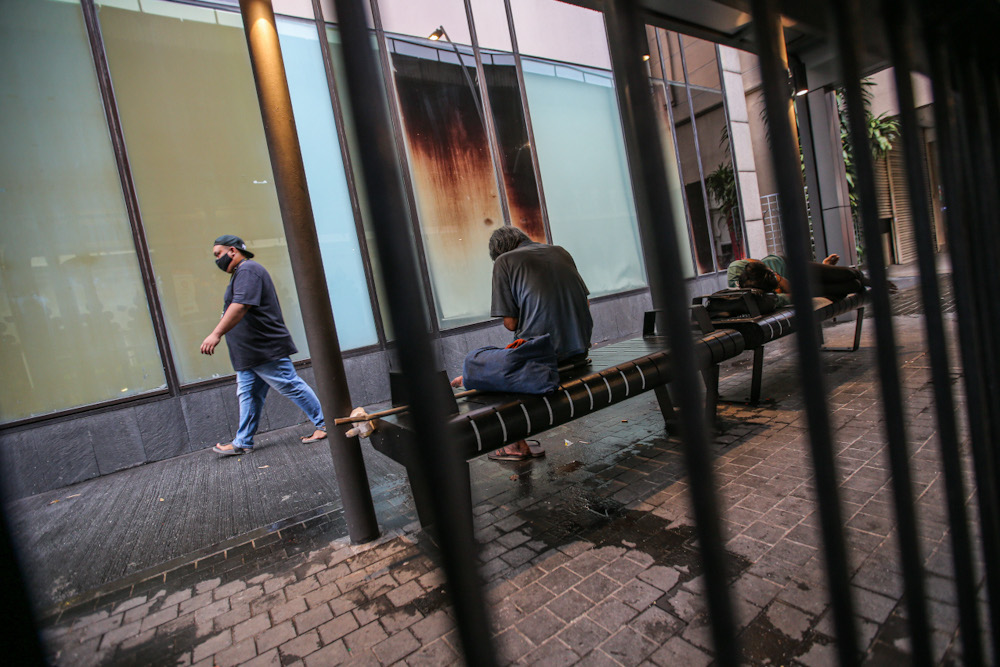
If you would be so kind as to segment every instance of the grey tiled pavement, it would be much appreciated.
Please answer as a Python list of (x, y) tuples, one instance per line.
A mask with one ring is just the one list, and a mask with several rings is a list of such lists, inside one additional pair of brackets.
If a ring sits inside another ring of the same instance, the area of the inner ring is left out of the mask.
[[(679, 441), (665, 435), (654, 399), (647, 394), (544, 435), (548, 457), (525, 464), (472, 463), (477, 535), (497, 649), (503, 664), (704, 665), (712, 662), (701, 571)], [(121, 583), (49, 612), (43, 625), (49, 651), (57, 665), (210, 665), (451, 664), (461, 657), (442, 572), (433, 549), (417, 527), (407, 496), (381, 521), (392, 528), (373, 544), (351, 547), (337, 511), (305, 516)], [(768, 347), (761, 407), (724, 403), (712, 446), (743, 659), (748, 664), (833, 665), (836, 661), (819, 541), (808, 442), (791, 340)], [(872, 326), (867, 326), (861, 351), (824, 355), (858, 627), (870, 665), (906, 662), (907, 641), (886, 455), (875, 374)], [(897, 337), (930, 606), (935, 663), (948, 664), (960, 657), (944, 502), (921, 317), (897, 317)], [(748, 359), (742, 358), (723, 369), (722, 396), (739, 400), (749, 391)], [(826, 329), (828, 343), (852, 335), (852, 322)], [(966, 489), (973, 513), (973, 488)]]

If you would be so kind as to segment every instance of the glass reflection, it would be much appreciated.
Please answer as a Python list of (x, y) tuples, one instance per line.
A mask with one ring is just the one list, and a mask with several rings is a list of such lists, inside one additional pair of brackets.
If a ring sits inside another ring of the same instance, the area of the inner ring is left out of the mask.
[(0, 163), (0, 419), (5, 422), (134, 395), (165, 387), (165, 378), (156, 343), (80, 7), (70, 3), (33, 0), (9, 0), (0, 13), (0, 53), (6, 66), (0, 71), (3, 106), (0, 121), (4, 158)]
[(427, 40), (411, 40), (387, 36), (422, 233), (440, 325), (446, 328), (488, 319), (491, 268), (487, 250), (489, 237), (496, 228), (504, 223), (485, 126), (479, 110), (477, 89), (471, 88), (467, 76), (475, 81), (474, 59), (470, 49), (461, 45), (462, 65), (450, 44), (443, 45)]

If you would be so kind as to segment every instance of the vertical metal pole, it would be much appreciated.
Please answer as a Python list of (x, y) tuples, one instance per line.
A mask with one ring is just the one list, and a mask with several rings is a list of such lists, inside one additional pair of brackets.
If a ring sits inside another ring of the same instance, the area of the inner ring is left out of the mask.
[(0, 502), (0, 569), (5, 583), (4, 592), (4, 603), (0, 607), (0, 640), (5, 654), (25, 665), (48, 665), (45, 659), (25, 581), (10, 533), (10, 526), (6, 517), (6, 512)]
[(798, 149), (792, 116), (793, 112), (782, 29), (776, 0), (751, 0), (751, 10), (758, 43), (767, 113), (771, 129), (772, 159), (779, 189), (783, 237), (788, 256), (789, 281), (793, 286), (792, 299), (796, 314), (800, 377), (809, 379), (802, 384), (810, 436), (811, 452), (815, 476), (829, 588), (840, 663), (845, 666), (859, 664), (858, 641), (851, 598), (838, 485), (826, 399), (823, 365), (820, 358), (818, 329), (812, 306), (812, 291), (809, 281), (808, 259), (809, 255), (808, 231)]
[(444, 427), (449, 409), (446, 403), (448, 387), (440, 385), (431, 338), (428, 334), (415, 252), (407, 225), (408, 213), (391, 132), (390, 121), (376, 62), (372, 53), (362, 0), (336, 0), (335, 5), (342, 29), (349, 100), (357, 125), (359, 143), (364, 147), (361, 158), (381, 263), (386, 280), (387, 297), (398, 336), (397, 344), (415, 429), (415, 444), (421, 476), (431, 492), (432, 511), (438, 523), (442, 557), (467, 664), (489, 667), (495, 662), (476, 558), (477, 548), (472, 529), (471, 498), (462, 492), (465, 462), (450, 446), (450, 434)]
[(907, 3), (894, 0), (884, 0), (882, 10), (887, 28), (899, 103), (903, 145), (910, 199), (913, 204), (913, 231), (916, 242), (927, 339), (935, 397), (940, 445), (950, 527), (960, 623), (965, 663), (973, 665), (981, 664), (983, 659), (968, 519), (965, 509), (966, 495), (964, 488), (945, 334), (940, 309), (940, 298), (930, 221), (926, 204), (928, 197), (922, 169), (919, 130), (914, 104), (911, 75), (912, 67), (912, 37)]
[[(992, 346), (992, 336), (983, 345), (982, 329), (985, 313), (976, 307), (977, 288), (972, 269), (975, 261), (967, 232), (966, 194), (961, 185), (962, 163), (955, 125), (956, 112), (945, 48), (946, 37), (942, 31), (932, 30), (929, 21), (926, 30), (933, 87), (935, 121), (947, 212), (946, 226), (951, 258), (967, 399), (967, 409), (972, 447), (976, 463), (977, 492), (979, 500), (985, 563), (1000, 563), (1000, 512), (998, 506), (996, 478), (996, 461), (991, 434), (996, 430), (986, 398), (990, 394), (983, 368), (984, 350)], [(987, 567), (986, 571), (994, 654), (1000, 652), (1000, 575), (995, 567)]]
[(635, 4), (627, 0), (613, 0), (607, 4), (605, 16), (616, 89), (636, 203), (641, 239), (654, 306), (666, 312), (673, 371), (677, 380), (682, 436), (702, 559), (717, 665), (727, 666), (739, 664), (732, 608), (727, 585), (728, 578), (706, 428), (698, 391), (699, 376), (694, 360), (689, 314), (679, 253), (673, 236), (674, 222), (658, 128), (642, 56), (646, 51), (644, 27)]
[(374, 540), (379, 533), (364, 463), (358, 439), (346, 437), (347, 426), (333, 426), (334, 416), (348, 414), (352, 407), (311, 206), (271, 0), (241, 0), (240, 5), (282, 219), (286, 235), (293, 273), (314, 369), (319, 398), (327, 419), (330, 447), (350, 538), (356, 543)]
[(916, 512), (914, 506), (893, 322), (889, 298), (887, 273), (879, 226), (874, 168), (868, 136), (858, 57), (859, 50), (857, 40), (860, 11), (858, 0), (845, 0), (830, 3), (836, 35), (858, 180), (857, 184), (865, 245), (868, 249), (868, 261), (876, 326), (877, 361), (883, 402), (894, 499), (896, 509), (900, 554), (909, 624), (912, 660), (915, 665), (931, 665), (932, 657)]

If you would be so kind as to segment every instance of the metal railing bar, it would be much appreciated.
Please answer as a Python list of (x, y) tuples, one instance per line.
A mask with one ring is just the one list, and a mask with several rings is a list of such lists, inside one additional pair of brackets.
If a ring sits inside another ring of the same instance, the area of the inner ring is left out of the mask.
[(878, 215), (874, 167), (869, 143), (859, 61), (859, 27), (860, 5), (857, 0), (830, 3), (837, 42), (855, 163), (863, 236), (869, 259), (868, 268), (872, 285), (872, 298), (876, 327), (876, 357), (879, 373), (894, 498), (899, 536), (899, 544), (913, 665), (932, 665), (932, 657), (923, 572), (907, 445), (896, 343)]
[[(960, 344), (966, 390), (966, 407), (975, 464), (984, 555), (987, 563), (1000, 563), (1000, 509), (997, 502), (996, 461), (992, 449), (990, 432), (995, 433), (986, 399), (989, 394), (982, 359), (992, 359), (992, 346), (983, 344), (982, 329), (984, 311), (977, 309), (975, 302), (983, 296), (973, 275), (976, 266), (968, 234), (967, 191), (963, 189), (962, 163), (955, 125), (955, 105), (944, 47), (945, 35), (928, 29), (929, 58), (933, 88), (935, 120), (947, 212), (947, 236), (951, 257)], [(1000, 599), (1000, 576), (995, 567), (986, 569), (992, 640), (995, 655), (1000, 647), (1000, 615), (997, 610)]]
[(884, 0), (882, 5), (895, 77), (901, 125), (901, 138), (913, 218), (913, 232), (916, 243), (928, 349), (935, 400), (942, 467), (945, 485), (964, 659), (966, 664), (979, 665), (983, 660), (968, 520), (965, 505), (967, 497), (964, 488), (945, 332), (940, 309), (940, 294), (930, 220), (925, 202), (929, 201), (921, 161), (921, 148), (912, 87), (913, 51), (910, 13), (907, 4), (898, 0)]
[(799, 153), (793, 129), (791, 94), (783, 51), (784, 41), (776, 0), (751, 0), (751, 13), (757, 37), (766, 108), (771, 131), (772, 156), (781, 206), (781, 220), (790, 282), (795, 286), (791, 296), (798, 320), (797, 336), (800, 377), (810, 379), (802, 385), (810, 438), (810, 447), (815, 477), (828, 582), (839, 657), (841, 665), (857, 665), (861, 661), (850, 588), (837, 477), (827, 405), (827, 396), (819, 350), (820, 344), (808, 276), (809, 241), (804, 190), (799, 164)]
[(496, 663), (475, 555), (478, 549), (473, 534), (471, 498), (462, 492), (465, 461), (448, 446), (450, 435), (442, 430), (449, 410), (443, 390), (439, 390), (434, 353), (421, 293), (420, 275), (408, 221), (408, 211), (392, 137), (388, 101), (381, 86), (378, 67), (371, 52), (363, 0), (335, 0), (335, 5), (341, 26), (350, 103), (356, 119), (359, 142), (365, 149), (360, 157), (368, 189), (374, 229), (383, 272), (392, 271), (391, 279), (385, 281), (390, 310), (395, 328), (405, 387), (413, 407), (418, 470), (431, 492), (431, 506), (438, 525), (442, 559), (467, 664), (489, 666)]
[(641, 59), (646, 47), (644, 26), (635, 3), (624, 0), (614, 0), (605, 6), (605, 20), (618, 100), (634, 192), (641, 239), (654, 306), (667, 312), (667, 331), (676, 382), (681, 421), (680, 427), (702, 560), (716, 664), (726, 666), (738, 664), (738, 653), (732, 607), (728, 589), (727, 558), (723, 545), (719, 512), (704, 416), (698, 390), (699, 380), (690, 328), (690, 320), (679, 253), (673, 237), (674, 221), (656, 118), (649, 89), (648, 74)]

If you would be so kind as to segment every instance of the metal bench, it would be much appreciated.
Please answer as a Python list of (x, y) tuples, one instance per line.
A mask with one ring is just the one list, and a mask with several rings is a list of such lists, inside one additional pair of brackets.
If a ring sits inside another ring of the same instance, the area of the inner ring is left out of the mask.
[[(763, 369), (764, 345), (796, 331), (797, 322), (793, 307), (786, 306), (764, 315), (758, 313), (745, 316), (710, 319), (707, 327), (702, 321), (703, 330), (724, 329), (738, 331), (743, 338), (745, 349), (754, 352), (750, 399), (750, 405), (759, 404)], [(835, 301), (822, 297), (813, 298), (814, 313), (818, 322), (823, 322), (852, 311), (857, 311), (853, 345), (846, 347), (823, 347), (829, 351), (856, 351), (860, 344), (865, 308), (870, 299), (870, 287), (863, 292), (850, 294)], [(748, 299), (747, 304), (752, 314), (756, 309), (756, 304)], [(694, 298), (694, 304), (701, 304), (708, 296)]]
[[(546, 395), (483, 393), (468, 397), (455, 404), (456, 411), (445, 426), (449, 432), (448, 442), (467, 461), (509, 444), (544, 432), (651, 390), (655, 391), (668, 428), (673, 418), (673, 409), (666, 387), (671, 380), (671, 363), (666, 338), (654, 334), (655, 315), (647, 316), (642, 337), (591, 350), (588, 365), (562, 373), (558, 390)], [(376, 450), (405, 466), (421, 524), (426, 528), (433, 523), (429, 501), (430, 493), (422, 476), (416, 471), (415, 446), (410, 415), (402, 413), (381, 419), (370, 440)], [(698, 367), (705, 374), (709, 409), (714, 413), (718, 384), (718, 364), (745, 351), (743, 338), (736, 330), (716, 330), (700, 336), (694, 344)], [(464, 484), (471, 495), (468, 470), (465, 466)]]

